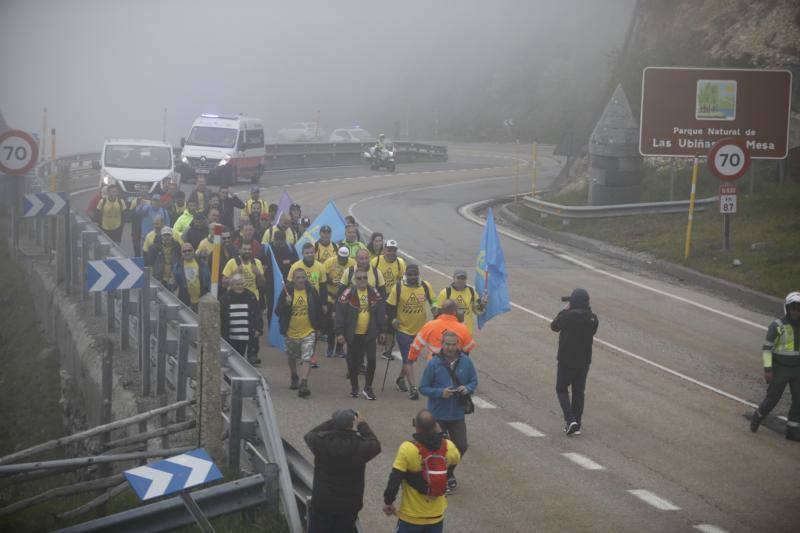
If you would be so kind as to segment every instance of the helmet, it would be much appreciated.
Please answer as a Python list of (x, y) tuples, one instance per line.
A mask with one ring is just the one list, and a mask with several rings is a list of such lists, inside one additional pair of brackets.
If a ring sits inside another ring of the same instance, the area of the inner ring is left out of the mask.
[(785, 299), (785, 306), (787, 314), (789, 310), (789, 305), (795, 304), (800, 305), (800, 291), (795, 291), (788, 294)]

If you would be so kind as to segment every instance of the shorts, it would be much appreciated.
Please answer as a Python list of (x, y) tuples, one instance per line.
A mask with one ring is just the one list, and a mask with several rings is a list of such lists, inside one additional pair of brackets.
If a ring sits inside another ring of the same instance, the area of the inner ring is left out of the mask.
[(404, 364), (413, 364), (415, 361), (408, 361), (408, 356), (410, 348), (414, 341), (415, 335), (409, 335), (397, 330), (395, 338)]
[(288, 357), (304, 362), (310, 362), (311, 359), (314, 353), (315, 343), (315, 333), (314, 332), (301, 339), (294, 339), (287, 337), (285, 338), (286, 352)]

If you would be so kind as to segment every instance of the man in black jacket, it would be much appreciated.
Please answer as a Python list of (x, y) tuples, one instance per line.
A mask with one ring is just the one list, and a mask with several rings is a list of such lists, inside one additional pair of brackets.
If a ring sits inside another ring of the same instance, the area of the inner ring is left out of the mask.
[[(279, 319), (280, 332), (284, 337), (291, 378), (291, 390), (299, 389), (298, 396), (304, 398), (309, 396), (308, 379), (310, 374), (316, 341), (316, 331), (321, 329), (323, 312), (320, 297), (312, 284), (308, 282), (305, 270), (298, 269), (293, 272), (293, 279), (285, 285), (285, 289), (278, 301), (275, 312)], [(298, 375), (297, 370), (298, 360), (301, 367), (302, 379), (298, 382)]]
[(351, 384), (351, 397), (357, 398), (359, 394), (359, 367), (365, 355), (367, 359), (367, 367), (364, 387), (360, 393), (368, 400), (376, 400), (372, 387), (376, 364), (376, 337), (379, 344), (385, 344), (386, 319), (385, 301), (375, 288), (368, 284), (369, 272), (366, 268), (358, 268), (354, 275), (354, 284), (345, 289), (337, 299), (334, 317), (334, 327), (337, 343), (344, 344), (346, 341), (348, 348), (347, 355), (348, 371)]
[(234, 227), (234, 209), (237, 208), (241, 210), (245, 208), (244, 202), (236, 195), (231, 195), (229, 185), (221, 185), (218, 192), (220, 200), (221, 220), (222, 224), (230, 228)]
[(344, 409), (334, 412), (332, 418), (316, 427), (306, 434), (304, 438), (314, 456), (314, 472), (311, 508), (308, 533), (347, 533), (356, 532), (355, 523), (363, 504), (365, 465), (381, 452), (381, 445), (361, 414), (351, 409)]
[(256, 365), (262, 363), (258, 355), (259, 349), (258, 342), (263, 333), (263, 320), (259, 303), (251, 291), (245, 289), (244, 277), (237, 272), (230, 277), (230, 290), (225, 292), (220, 301), (220, 313), (221, 335), (239, 354), (246, 357), (250, 363)]
[[(581, 431), (581, 422), (584, 405), (584, 391), (591, 361), (593, 337), (598, 329), (598, 319), (589, 306), (589, 294), (585, 289), (577, 288), (571, 294), (568, 305), (555, 317), (551, 324), (551, 330), (559, 332), (558, 363), (556, 390), (565, 420), (565, 432), (567, 436), (579, 435)], [(571, 400), (568, 388), (571, 388), (572, 396)]]

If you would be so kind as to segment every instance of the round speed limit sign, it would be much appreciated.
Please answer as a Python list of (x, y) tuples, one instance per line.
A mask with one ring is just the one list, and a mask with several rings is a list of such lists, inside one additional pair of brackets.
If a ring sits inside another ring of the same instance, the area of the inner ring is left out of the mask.
[(38, 158), (38, 145), (32, 136), (25, 132), (18, 130), (10, 130), (0, 135), (0, 173), (4, 173), (8, 175), (17, 176), (25, 174), (35, 166)]
[(731, 181), (741, 178), (749, 168), (750, 162), (749, 152), (744, 141), (733, 138), (724, 138), (716, 142), (709, 152), (708, 157), (708, 165), (713, 175), (722, 180)]

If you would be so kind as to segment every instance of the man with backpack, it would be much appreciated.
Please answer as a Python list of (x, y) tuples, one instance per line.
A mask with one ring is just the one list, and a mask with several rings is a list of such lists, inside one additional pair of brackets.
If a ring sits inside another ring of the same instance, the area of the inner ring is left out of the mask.
[[(458, 449), (452, 441), (444, 438), (433, 414), (427, 410), (421, 410), (413, 420), (415, 431), (411, 440), (403, 442), (398, 450), (384, 494), (384, 513), (388, 516), (396, 515), (398, 519), (395, 533), (439, 533), (443, 531), (444, 516), (447, 505), (448, 470), (459, 462), (461, 457)], [(397, 493), (402, 485), (402, 500), (398, 510), (394, 505)]]
[(463, 322), (467, 327), (472, 335), (474, 332), (474, 315), (481, 315), (485, 313), (488, 300), (488, 295), (478, 296), (474, 288), (467, 284), (467, 273), (462, 268), (454, 271), (453, 282), (441, 291), (438, 296), (437, 301), (442, 303), (446, 300), (452, 300), (456, 302), (459, 314), (463, 316)]
[[(443, 334), (441, 351), (429, 362), (420, 381), (419, 391), (428, 398), (428, 408), (433, 414), (438, 424), (455, 444), (463, 458), (468, 448), (467, 434), (465, 415), (474, 412), (474, 407), (471, 397), (478, 385), (477, 373), (470, 357), (462, 354), (459, 348), (459, 339), (455, 333), (448, 331)], [(455, 491), (457, 484), (454, 474), (455, 465), (448, 465), (448, 491)]]
[(382, 451), (380, 443), (361, 413), (350, 409), (341, 409), (334, 412), (330, 419), (315, 427), (305, 435), (304, 439), (314, 456), (314, 466), (311, 509), (309, 515), (308, 533), (354, 533), (359, 511), (363, 508), (363, 497), (365, 485), (365, 465)]
[(324, 265), (328, 259), (336, 256), (337, 248), (335, 244), (331, 241), (332, 231), (331, 227), (328, 225), (324, 225), (320, 228), (319, 239), (314, 243), (315, 257), (316, 260)]
[(433, 306), (432, 297), (433, 289), (428, 282), (420, 279), (419, 267), (415, 264), (409, 264), (405, 270), (405, 279), (397, 279), (387, 300), (387, 312), (390, 323), (394, 329), (397, 342), (402, 359), (402, 368), (400, 376), (396, 379), (396, 387), (402, 392), (408, 392), (410, 400), (418, 400), (419, 394), (415, 385), (413, 370), (413, 361), (409, 361), (408, 356), (411, 345), (416, 335), (426, 323), (427, 316), (426, 305), (428, 310)]

